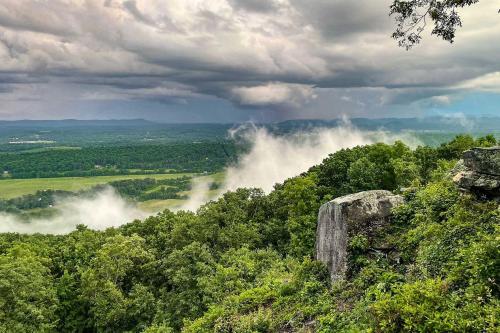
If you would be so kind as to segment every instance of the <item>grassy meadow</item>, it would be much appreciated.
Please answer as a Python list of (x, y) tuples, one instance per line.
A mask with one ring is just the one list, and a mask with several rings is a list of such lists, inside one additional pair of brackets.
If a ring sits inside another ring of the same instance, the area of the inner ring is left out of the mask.
[[(181, 199), (169, 199), (165, 200), (150, 200), (138, 203), (138, 207), (145, 211), (152, 212), (156, 212), (161, 211), (165, 209), (174, 209), (179, 207), (183, 205), (186, 201)], [(217, 183), (223, 183), (225, 174), (223, 172), (219, 172), (211, 175), (196, 177), (201, 181), (210, 181)], [(208, 198), (214, 199), (219, 193), (218, 189), (213, 190), (209, 190), (207, 194)], [(192, 191), (184, 191), (179, 194), (190, 196), (192, 193)]]
[(8, 179), (0, 180), (0, 199), (8, 199), (17, 197), (28, 194), (32, 194), (39, 190), (46, 190), (50, 189), (54, 190), (77, 191), (89, 188), (96, 185), (109, 183), (109, 182), (128, 179), (138, 179), (153, 178), (158, 180), (178, 178), (184, 176), (190, 176), (195, 175), (190, 173), (176, 173), (174, 174), (159, 174), (137, 175), (96, 176), (94, 177), (69, 177), (47, 178), (17, 179)]
[[(210, 180), (217, 183), (222, 183), (224, 179), (224, 172), (214, 174), (197, 176), (197, 174), (189, 173), (165, 174), (131, 175), (104, 176), (86, 177), (69, 177), (47, 178), (17, 179), (8, 179), (0, 180), (0, 199), (10, 199), (34, 193), (40, 190), (62, 190), (75, 192), (81, 190), (85, 190), (97, 185), (106, 184), (115, 181), (130, 179), (138, 179), (153, 178), (158, 180), (179, 178), (185, 176), (191, 176), (195, 177), (200, 181), (206, 181)], [(179, 199), (154, 199), (140, 202), (137, 202), (137, 206), (142, 210), (153, 213), (161, 211), (165, 209), (174, 209), (180, 207), (187, 200)], [(41, 214), (49, 213), (53, 209), (32, 209), (26, 212), (26, 214), (39, 216)], [(208, 198), (215, 198), (220, 190), (214, 189), (208, 192)], [(178, 194), (190, 196), (192, 191), (183, 191)]]

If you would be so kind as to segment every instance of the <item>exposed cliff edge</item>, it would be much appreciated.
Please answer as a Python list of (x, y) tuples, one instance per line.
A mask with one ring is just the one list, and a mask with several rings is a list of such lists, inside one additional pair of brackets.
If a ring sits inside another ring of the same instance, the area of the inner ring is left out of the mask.
[(326, 264), (330, 273), (332, 280), (337, 280), (343, 278), (347, 270), (347, 251), (349, 238), (353, 235), (361, 233), (365, 235), (371, 240), (376, 231), (388, 223), (392, 208), (403, 203), (403, 198), (388, 191), (379, 190), (361, 192), (337, 198), (322, 205), (319, 211), (316, 238), (316, 259)]
[(453, 172), (453, 180), (462, 190), (473, 193), (481, 197), (492, 198), (500, 198), (500, 146), (488, 148), (474, 148), (463, 153), (463, 159), (459, 161)]

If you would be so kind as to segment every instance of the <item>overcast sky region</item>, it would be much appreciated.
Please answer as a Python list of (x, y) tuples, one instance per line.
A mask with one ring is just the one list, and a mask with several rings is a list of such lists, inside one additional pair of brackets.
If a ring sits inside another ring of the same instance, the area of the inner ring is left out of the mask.
[(0, 119), (53, 119), (72, 118), (85, 119), (140, 118), (170, 122), (197, 122), (276, 121), (299, 118), (376, 117), (398, 117), (454, 114), (477, 115), (500, 115), (500, 0), (480, 0), (478, 4), (461, 10), (463, 27), (458, 30), (455, 44), (450, 44), (427, 34), (420, 45), (410, 51), (400, 48), (390, 36), (395, 24), (388, 15), (390, 0), (73, 0), (0, 0)]

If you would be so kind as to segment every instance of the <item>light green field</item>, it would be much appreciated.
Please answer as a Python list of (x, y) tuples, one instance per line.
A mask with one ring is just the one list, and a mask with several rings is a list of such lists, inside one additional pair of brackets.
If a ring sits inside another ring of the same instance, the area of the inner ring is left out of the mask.
[(153, 213), (162, 211), (166, 209), (175, 209), (181, 206), (185, 201), (186, 200), (174, 199), (169, 199), (165, 200), (150, 200), (138, 203), (138, 207), (143, 210), (149, 212)]
[[(222, 183), (224, 181), (226, 174), (223, 172), (219, 172), (208, 176), (206, 176), (204, 177), (211, 178), (212, 182)], [(201, 176), (200, 178), (202, 178)]]
[[(168, 199), (166, 200), (150, 200), (138, 203), (139, 208), (145, 211), (152, 212), (152, 213), (162, 211), (166, 209), (177, 209), (183, 205), (187, 200), (175, 199)], [(207, 180), (209, 179), (213, 182), (221, 183), (224, 179), (225, 174), (221, 172), (222, 173), (218, 173), (206, 176), (196, 177), (201, 180)], [(207, 192), (207, 196), (209, 199), (213, 199), (219, 194), (219, 190), (211, 190)], [(190, 196), (191, 191), (185, 191), (178, 194)]]
[[(138, 203), (138, 207), (143, 210), (149, 212), (153, 213), (162, 211), (166, 209), (176, 210), (180, 208), (186, 201), (181, 199), (168, 199), (166, 200), (150, 200)], [(214, 199), (219, 192), (216, 190), (212, 190), (207, 193), (207, 197), (210, 199)], [(189, 195), (191, 193), (188, 191), (184, 192), (181, 193)]]
[(104, 184), (114, 181), (128, 179), (142, 179), (146, 178), (163, 179), (171, 179), (186, 176), (191, 176), (194, 174), (182, 173), (177, 174), (159, 174), (137, 175), (98, 176), (92, 177), (71, 177), (49, 178), (17, 179), (10, 179), (0, 180), (0, 198), (7, 199), (34, 193), (39, 190), (45, 190), (50, 189), (55, 190), (78, 191), (83, 189), (87, 189), (95, 185)]

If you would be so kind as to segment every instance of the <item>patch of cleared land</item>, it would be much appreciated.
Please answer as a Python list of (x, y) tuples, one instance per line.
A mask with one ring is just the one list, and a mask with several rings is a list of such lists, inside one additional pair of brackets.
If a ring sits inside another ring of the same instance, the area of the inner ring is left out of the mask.
[(176, 174), (159, 174), (137, 175), (98, 176), (92, 177), (71, 177), (49, 178), (15, 179), (8, 179), (0, 180), (0, 199), (7, 199), (17, 197), (28, 194), (32, 194), (39, 190), (45, 190), (50, 189), (54, 190), (77, 191), (101, 184), (105, 184), (114, 181), (128, 179), (142, 179), (146, 178), (163, 179), (169, 179), (178, 178), (184, 176), (191, 176), (195, 174), (183, 173)]
[[(166, 200), (150, 200), (138, 203), (139, 208), (145, 211), (152, 212), (152, 213), (162, 211), (166, 209), (177, 209), (183, 205), (187, 200), (173, 199), (168, 199)], [(212, 182), (223, 183), (225, 174), (222, 172), (211, 175), (198, 177), (199, 180), (211, 180)], [(219, 189), (211, 190), (207, 193), (208, 199), (215, 199), (219, 193)], [(192, 193), (192, 191), (186, 191), (179, 193), (182, 195), (186, 195), (189, 197)]]
[(153, 213), (162, 211), (166, 209), (175, 209), (181, 206), (185, 201), (186, 200), (174, 199), (168, 199), (166, 200), (150, 200), (138, 203), (138, 207), (144, 211)]

